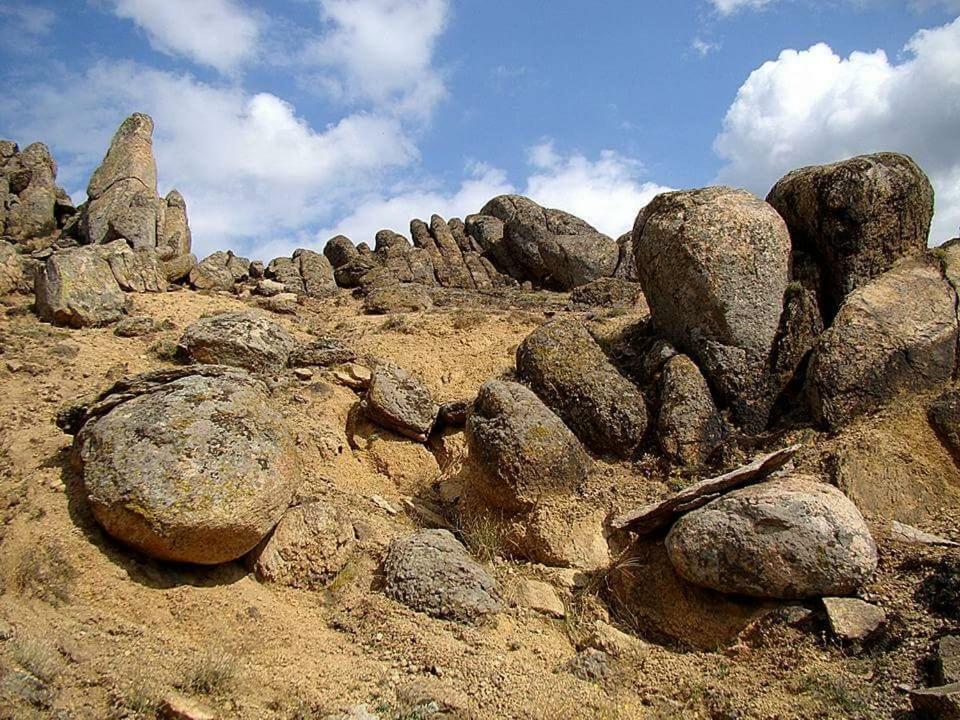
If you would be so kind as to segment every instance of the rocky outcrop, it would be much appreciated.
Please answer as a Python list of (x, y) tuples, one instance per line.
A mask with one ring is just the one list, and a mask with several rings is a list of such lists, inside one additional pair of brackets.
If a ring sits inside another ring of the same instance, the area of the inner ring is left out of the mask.
[(337, 288), (332, 265), (324, 255), (307, 249), (296, 249), (291, 258), (276, 258), (265, 267), (265, 277), (280, 283), (284, 286), (284, 291), (311, 297), (322, 297)]
[(351, 362), (357, 358), (355, 351), (345, 345), (337, 338), (329, 337), (321, 337), (297, 348), (289, 354), (288, 363), (292, 368), (305, 367), (326, 367)]
[(202, 364), (223, 365), (244, 368), (253, 372), (276, 372), (287, 366), (288, 358), (296, 343), (286, 330), (266, 317), (250, 312), (241, 311), (224, 313), (199, 319), (186, 328), (179, 342), (182, 351), (191, 361)]
[(208, 291), (233, 291), (236, 281), (233, 271), (230, 266), (234, 257), (233, 253), (229, 251), (217, 251), (204, 259), (189, 270), (189, 281), (194, 289)]
[(877, 564), (876, 545), (859, 511), (838, 489), (809, 477), (789, 476), (731, 492), (717, 500), (680, 518), (666, 536), (667, 553), (678, 574), (691, 583), (721, 592), (768, 598), (800, 599), (818, 596), (853, 594), (872, 576)]
[(689, 467), (699, 466), (719, 447), (723, 439), (723, 423), (707, 384), (694, 362), (686, 355), (676, 355), (668, 360), (663, 367), (660, 386), (660, 408), (656, 425), (656, 434), (662, 451), (672, 462)]
[(24, 288), (25, 280), (21, 259), (14, 245), (0, 239), (0, 295), (4, 295)]
[(495, 217), (503, 223), (503, 243), (510, 255), (530, 279), (560, 289), (570, 289), (601, 277), (612, 276), (618, 264), (619, 250), (615, 241), (599, 232), (583, 220), (560, 210), (544, 208), (527, 198), (513, 195), (495, 197), (480, 210), (480, 215)]
[(325, 503), (317, 501), (297, 506), (285, 512), (273, 532), (251, 552), (248, 561), (259, 581), (306, 589), (320, 589), (327, 585), (345, 567), (357, 549), (356, 532), (351, 522)]
[(807, 390), (815, 420), (831, 428), (843, 425), (862, 413), (875, 409), (901, 392), (931, 389), (952, 378), (956, 367), (958, 332), (956, 292), (942, 275), (939, 264), (931, 259), (908, 259), (851, 293), (845, 300), (832, 325), (821, 337), (811, 358), (807, 378)]
[(767, 200), (786, 220), (796, 252), (811, 256), (819, 270), (821, 302), (828, 320), (834, 316), (847, 295), (873, 278), (889, 270), (898, 259), (921, 255), (926, 248), (934, 206), (934, 193), (928, 178), (910, 157), (894, 153), (876, 153), (828, 165), (807, 167), (793, 171), (780, 180), (769, 193)]
[(640, 284), (615, 277), (608, 278), (604, 277), (574, 288), (570, 297), (572, 302), (595, 307), (616, 308), (634, 308), (643, 297)]
[(71, 424), (77, 431), (75, 446), (82, 469), (84, 489), (95, 518), (109, 535), (157, 559), (213, 565), (237, 559), (255, 547), (280, 519), (300, 478), (293, 439), (281, 416), (268, 405), (265, 386), (243, 371), (216, 366), (158, 371), (122, 381), (102, 395)]
[(35, 290), (36, 310), (41, 319), (54, 324), (76, 328), (105, 325), (120, 319), (124, 314), (127, 300), (115, 277), (110, 264), (99, 247), (85, 247), (56, 253), (47, 260), (37, 279)]
[(405, 370), (387, 363), (380, 363), (374, 371), (368, 391), (362, 403), (362, 407), (369, 418), (374, 422), (398, 433), (421, 442), (425, 442), (437, 418), (439, 408), (430, 391), (423, 382)]
[(415, 610), (439, 618), (465, 623), (475, 623), (492, 614), (499, 612), (501, 608), (497, 583), (486, 570), (468, 555), (465, 548), (447, 530), (421, 530), (411, 536), (392, 542), (383, 564), (384, 588), (386, 594)]
[(618, 372), (584, 326), (576, 319), (558, 319), (543, 325), (528, 336), (517, 349), (516, 360), (518, 376), (527, 383), (586, 445), (597, 452), (629, 457), (634, 454), (644, 437), (648, 422), (648, 413), (644, 397), (638, 389)]
[(414, 283), (402, 283), (386, 285), (372, 289), (364, 299), (363, 308), (366, 313), (376, 315), (422, 311), (432, 307), (432, 301), (428, 292), (422, 285)]
[(488, 506), (507, 513), (530, 511), (542, 498), (557, 494), (573, 494), (582, 486), (592, 467), (592, 461), (574, 434), (532, 391), (516, 383), (489, 380), (481, 387), (467, 421), (466, 432), (470, 455), (482, 470), (477, 483), (468, 489)]
[(928, 410), (928, 419), (941, 441), (957, 462), (960, 462), (960, 390), (950, 389), (939, 396), (930, 406)]
[(0, 141), (0, 239), (35, 250), (51, 246), (69, 216), (75, 211), (68, 196), (56, 184), (57, 167), (47, 147), (41, 143), (33, 143), (21, 151), (15, 143), (8, 141)]
[(753, 432), (765, 426), (778, 388), (770, 388), (768, 367), (781, 316), (784, 295), (789, 279), (790, 239), (784, 221), (768, 204), (746, 192), (724, 187), (712, 187), (699, 190), (660, 194), (639, 213), (632, 233), (637, 269), (656, 332), (695, 360), (721, 404), (730, 407), (735, 422)]

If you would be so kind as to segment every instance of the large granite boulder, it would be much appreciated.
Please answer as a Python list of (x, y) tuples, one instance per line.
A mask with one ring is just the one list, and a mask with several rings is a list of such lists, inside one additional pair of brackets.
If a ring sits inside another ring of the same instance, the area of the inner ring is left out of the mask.
[(672, 357), (663, 366), (660, 383), (660, 409), (656, 425), (656, 433), (661, 449), (671, 461), (684, 466), (695, 467), (703, 463), (720, 445), (723, 439), (723, 422), (706, 382), (696, 365), (688, 356), (680, 354)]
[(724, 187), (710, 187), (704, 189), (660, 194), (639, 213), (632, 233), (637, 270), (657, 333), (696, 360), (720, 403), (729, 406), (735, 421), (751, 432), (762, 429), (768, 420), (770, 409), (779, 389), (769, 387), (768, 367), (781, 316), (784, 295), (789, 280), (790, 238), (783, 220), (771, 206), (747, 192)]
[(481, 469), (477, 482), (468, 489), (488, 506), (509, 513), (530, 511), (542, 499), (551, 495), (574, 494), (582, 487), (594, 463), (575, 435), (530, 389), (516, 383), (492, 380), (482, 385), (467, 420), (466, 433), (471, 458)]
[(63, 192), (55, 185), (57, 167), (47, 147), (41, 143), (34, 143), (20, 151), (17, 145), (4, 140), (0, 152), (0, 236), (15, 244), (25, 244), (34, 249), (47, 246), (55, 239), (58, 228), (57, 209), (58, 193)]
[(0, 295), (7, 294), (23, 288), (25, 280), (21, 260), (14, 246), (6, 241), (0, 240)]
[(384, 587), (386, 594), (411, 608), (434, 617), (466, 623), (475, 623), (501, 609), (497, 583), (483, 567), (468, 555), (463, 545), (447, 530), (421, 530), (408, 537), (394, 541), (389, 548), (383, 565)]
[(296, 346), (296, 342), (285, 329), (268, 318), (253, 312), (239, 311), (219, 314), (199, 319), (186, 328), (178, 344), (189, 360), (202, 364), (225, 365), (243, 368), (255, 372), (277, 372), (287, 365), (289, 355)]
[(920, 255), (926, 248), (934, 206), (934, 192), (927, 177), (911, 158), (897, 153), (876, 153), (826, 165), (801, 168), (786, 175), (770, 191), (767, 200), (786, 220), (796, 252), (811, 256), (819, 269), (824, 313), (830, 320), (849, 293), (890, 268), (900, 258)]
[(811, 357), (807, 377), (807, 390), (815, 419), (833, 429), (881, 405), (904, 391), (918, 391), (935, 387), (952, 378), (957, 358), (958, 325), (956, 308), (957, 296), (935, 260), (928, 258), (902, 260), (892, 269), (854, 291), (846, 298), (832, 325), (821, 337)]
[(192, 236), (187, 215), (186, 203), (182, 195), (176, 190), (171, 190), (164, 200), (165, 209), (163, 215), (163, 222), (158, 239), (158, 245), (162, 248), (169, 248), (169, 254), (174, 258), (185, 256), (190, 256), (192, 245)]
[(217, 251), (202, 260), (188, 271), (190, 284), (197, 290), (218, 291), (233, 291), (236, 282), (233, 271), (228, 267), (233, 255), (231, 251)]
[(435, 402), (429, 389), (421, 380), (402, 368), (386, 363), (380, 363), (374, 371), (368, 391), (362, 403), (362, 407), (369, 418), (374, 422), (393, 431), (421, 442), (426, 441), (439, 413), (439, 405)]
[(837, 488), (805, 476), (788, 476), (734, 491), (680, 518), (667, 535), (666, 546), (670, 560), (679, 575), (691, 583), (722, 592), (767, 598), (800, 599), (819, 596), (848, 595), (857, 591), (874, 573), (878, 559), (876, 545), (857, 507)]
[(74, 443), (82, 467), (84, 488), (94, 516), (109, 535), (151, 556), (164, 560), (212, 565), (237, 559), (254, 548), (275, 525), (286, 509), (299, 479), (294, 440), (282, 417), (267, 403), (267, 387), (243, 371), (220, 367), (158, 371), (120, 382), (85, 411)]
[(311, 250), (301, 248), (294, 251), (292, 258), (276, 258), (268, 264), (265, 274), (268, 279), (274, 280), (284, 285), (285, 291), (312, 297), (320, 297), (337, 288), (333, 268), (327, 257)]
[(643, 395), (636, 387), (619, 373), (584, 326), (577, 319), (558, 319), (547, 323), (530, 334), (519, 346), (516, 355), (517, 373), (587, 446), (599, 453), (608, 453), (621, 457), (629, 457), (635, 452), (643, 439), (648, 423), (648, 411)]
[[(544, 208), (528, 198), (514, 195), (497, 196), (487, 203), (478, 215), (495, 217), (503, 223), (503, 243), (513, 260), (522, 267), (529, 278), (562, 289), (570, 289), (601, 277), (612, 276), (618, 264), (619, 254), (617, 243), (581, 219), (560, 210)], [(487, 241), (477, 240), (482, 245)]]
[(42, 320), (58, 325), (76, 328), (105, 325), (120, 319), (124, 314), (127, 300), (103, 252), (95, 245), (55, 253), (46, 262), (37, 279), (35, 289), (35, 305), (37, 313)]

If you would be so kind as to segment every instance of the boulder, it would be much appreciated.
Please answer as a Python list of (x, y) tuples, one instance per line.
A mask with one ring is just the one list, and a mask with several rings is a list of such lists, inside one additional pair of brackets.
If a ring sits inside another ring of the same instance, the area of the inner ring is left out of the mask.
[[(616, 268), (619, 254), (616, 242), (602, 234), (583, 220), (563, 211), (544, 208), (526, 197), (513, 195), (503, 195), (490, 200), (480, 212), (480, 216), (491, 216), (503, 222), (503, 243), (510, 258), (523, 268), (525, 275), (536, 281), (545, 282), (560, 289), (569, 289), (601, 277), (611, 276)], [(484, 241), (478, 238), (478, 244), (485, 248)], [(511, 275), (509, 266), (504, 265), (504, 269)]]
[(513, 256), (505, 241), (505, 229), (504, 222), (498, 218), (488, 215), (475, 214), (467, 217), (465, 223), (465, 230), (473, 241), (481, 250), (484, 256), (501, 272), (517, 280), (523, 280), (526, 276), (522, 267)]
[(356, 353), (336, 338), (330, 337), (321, 337), (297, 348), (290, 353), (288, 363), (290, 367), (325, 367), (351, 362), (356, 359)]
[(229, 252), (218, 251), (205, 258), (189, 271), (189, 282), (196, 290), (223, 291), (233, 291), (235, 282), (234, 275), (228, 267), (228, 263), (233, 255)]
[(931, 688), (916, 688), (910, 691), (909, 695), (913, 709), (919, 717), (934, 720), (960, 720), (960, 682)]
[(720, 403), (730, 407), (734, 420), (749, 431), (763, 430), (779, 388), (768, 388), (768, 364), (778, 330), (789, 273), (790, 238), (784, 222), (770, 206), (749, 193), (725, 187), (714, 187), (659, 195), (639, 213), (632, 235), (638, 275), (658, 334), (695, 359)]
[(6, 241), (0, 240), (0, 296), (22, 289), (25, 280), (21, 260), (14, 246)]
[(941, 684), (948, 684), (960, 682), (960, 636), (954, 635), (947, 635), (938, 639), (934, 659), (934, 665), (936, 680)]
[(365, 313), (373, 315), (410, 312), (418, 312), (432, 307), (432, 300), (423, 285), (412, 283), (404, 283), (402, 284), (390, 284), (372, 289), (364, 299), (363, 308)]
[(618, 263), (613, 277), (632, 282), (639, 282), (639, 276), (636, 265), (636, 260), (633, 245), (632, 232), (628, 232), (623, 235), (617, 240), (618, 250)]
[(179, 342), (180, 348), (191, 361), (202, 364), (225, 365), (243, 368), (255, 372), (276, 372), (287, 365), (288, 358), (296, 343), (286, 330), (266, 317), (252, 312), (238, 311), (219, 314), (199, 319), (186, 328)]
[(897, 153), (876, 153), (827, 165), (807, 167), (789, 173), (772, 188), (767, 199), (786, 221), (795, 249), (811, 256), (819, 267), (824, 311), (828, 319), (832, 318), (847, 295), (873, 278), (887, 271), (901, 258), (921, 255), (926, 248), (934, 206), (934, 192), (927, 177), (911, 158)]
[(80, 222), (80, 232), (87, 243), (96, 244), (124, 238), (134, 247), (157, 247), (158, 228), (162, 234), (164, 228), (160, 220), (161, 202), (165, 212), (167, 202), (161, 201), (157, 193), (157, 170), (152, 151), (152, 135), (155, 125), (149, 116), (136, 112), (124, 121), (115, 134), (104, 160), (91, 177), (87, 190), (88, 198)]
[(660, 392), (660, 409), (656, 426), (658, 442), (665, 455), (673, 462), (683, 466), (698, 467), (721, 445), (723, 438), (723, 423), (707, 384), (695, 363), (686, 355), (676, 355), (665, 363), (661, 377)]
[(374, 422), (393, 431), (421, 442), (425, 443), (436, 420), (439, 409), (428, 387), (420, 380), (404, 369), (382, 362), (374, 371), (368, 391), (362, 403), (362, 407), (368, 417)]
[(162, 261), (161, 266), (161, 270), (168, 283), (178, 283), (188, 279), (198, 264), (196, 256), (192, 254), (178, 255), (170, 260)]
[(138, 337), (151, 334), (161, 329), (161, 325), (152, 318), (147, 316), (135, 316), (125, 318), (119, 321), (113, 331), (116, 336), (125, 338)]
[(648, 424), (648, 412), (642, 393), (618, 372), (584, 326), (578, 320), (565, 318), (550, 321), (533, 332), (519, 345), (516, 356), (517, 373), (520, 379), (527, 383), (587, 446), (599, 453), (610, 453), (620, 457), (631, 457), (642, 441)]
[(37, 279), (35, 291), (36, 312), (42, 320), (55, 324), (77, 328), (106, 325), (121, 318), (125, 312), (126, 296), (119, 286), (109, 263), (97, 247), (90, 246), (55, 253), (47, 260)]
[(310, 297), (322, 297), (328, 293), (337, 289), (337, 285), (333, 273), (333, 268), (325, 256), (308, 249), (296, 249), (293, 254), (293, 259), (297, 266), (302, 281), (304, 294)]
[(807, 391), (815, 420), (831, 428), (839, 427), (861, 414), (873, 410), (904, 391), (918, 391), (936, 387), (952, 378), (956, 364), (958, 334), (955, 291), (943, 277), (939, 265), (930, 258), (906, 260), (853, 292), (846, 298), (832, 325), (820, 338), (811, 358), (807, 375)]
[(410, 536), (394, 541), (390, 546), (383, 564), (384, 590), (387, 595), (415, 610), (439, 618), (465, 623), (475, 623), (492, 614), (499, 612), (501, 608), (497, 583), (486, 570), (469, 556), (463, 546), (448, 530), (421, 530)]
[(83, 474), (84, 488), (94, 516), (109, 535), (157, 559), (212, 565), (233, 560), (250, 551), (272, 529), (286, 509), (299, 479), (294, 440), (282, 417), (267, 402), (265, 385), (243, 371), (222, 367), (157, 371), (120, 382), (85, 411), (75, 443)]
[(734, 491), (680, 518), (671, 529), (665, 541), (670, 560), (679, 575), (691, 583), (718, 591), (764, 598), (797, 599), (829, 595), (848, 595), (855, 592), (871, 577), (877, 566), (876, 545), (859, 511), (837, 488), (803, 476), (788, 476)]
[(826, 597), (822, 600), (831, 631), (836, 637), (849, 642), (863, 642), (873, 635), (886, 621), (886, 613), (880, 608), (857, 598), (845, 597)]
[(189, 256), (192, 248), (192, 238), (187, 215), (186, 203), (182, 195), (176, 190), (171, 190), (164, 200), (165, 208), (162, 227), (158, 244), (162, 247), (166, 247), (171, 249), (173, 257)]
[(451, 287), (467, 289), (474, 289), (475, 285), (465, 262), (461, 251), (446, 221), (438, 215), (432, 215), (430, 223), (430, 231), (445, 266), (449, 275), (449, 283), (444, 287)]
[(517, 588), (518, 605), (538, 613), (561, 620), (567, 613), (563, 602), (557, 594), (552, 585), (542, 581), (526, 579), (520, 582)]
[(24, 244), (34, 248), (48, 245), (55, 236), (58, 226), (56, 207), (59, 189), (55, 184), (57, 168), (48, 148), (43, 143), (34, 143), (20, 151), (15, 143), (8, 143), (5, 151), (0, 158), (0, 235), (16, 244)]
[(637, 283), (615, 277), (604, 277), (574, 288), (570, 296), (571, 302), (596, 307), (615, 308), (634, 308), (643, 297), (641, 286)]
[(356, 247), (350, 239), (342, 235), (338, 235), (330, 239), (324, 247), (323, 253), (334, 269), (339, 268), (345, 265), (359, 257)]
[(584, 483), (592, 467), (592, 460), (576, 437), (567, 427), (532, 391), (516, 383), (493, 380), (482, 384), (467, 421), (466, 432), (470, 456), (483, 470), (469, 491), (491, 507), (507, 512), (524, 512), (532, 509), (543, 496), (576, 493)]
[(352, 523), (324, 502), (311, 502), (289, 509), (283, 516), (273, 532), (254, 549), (249, 558), (253, 571), (260, 581), (306, 589), (320, 589), (330, 583), (347, 564), (356, 550), (356, 533)]
[(943, 444), (949, 451), (956, 461), (960, 461), (960, 390), (950, 389), (939, 396), (930, 406), (928, 410), (928, 420)]
[(128, 292), (164, 292), (168, 284), (155, 248), (145, 247), (133, 249), (123, 240), (116, 240), (97, 247), (96, 250), (106, 259), (115, 278), (121, 289)]

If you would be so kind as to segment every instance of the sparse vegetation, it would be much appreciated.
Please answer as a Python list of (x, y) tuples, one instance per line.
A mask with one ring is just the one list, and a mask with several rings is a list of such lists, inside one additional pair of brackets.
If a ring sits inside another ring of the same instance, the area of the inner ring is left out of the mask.
[(459, 309), (452, 313), (451, 325), (455, 330), (468, 331), (477, 328), (485, 322), (487, 316), (484, 312), (476, 310)]
[(69, 603), (72, 587), (78, 574), (66, 556), (61, 545), (56, 540), (40, 538), (37, 543), (28, 547), (18, 559), (15, 568), (13, 579), (14, 588), (21, 594), (35, 597), (54, 606)]
[(869, 704), (867, 691), (851, 680), (839, 675), (823, 671), (814, 671), (803, 677), (800, 683), (799, 691), (817, 700), (827, 711), (836, 710), (841, 714), (832, 714), (827, 717), (858, 718), (868, 720), (876, 717)]
[(61, 672), (63, 665), (62, 659), (56, 649), (46, 642), (36, 638), (24, 638), (16, 640), (13, 646), (13, 658), (21, 667), (45, 683), (52, 683)]
[(416, 328), (410, 323), (406, 319), (402, 314), (391, 315), (379, 328), (379, 332), (394, 332), (402, 334), (416, 334)]
[(195, 694), (213, 695), (222, 694), (232, 686), (238, 670), (238, 658), (228, 648), (213, 646), (204, 649), (190, 660), (185, 667), (184, 677), (177, 687)]
[(490, 562), (495, 558), (509, 553), (509, 530), (503, 519), (492, 515), (472, 515), (462, 514), (458, 519), (457, 530), (464, 544), (472, 555), (483, 562)]

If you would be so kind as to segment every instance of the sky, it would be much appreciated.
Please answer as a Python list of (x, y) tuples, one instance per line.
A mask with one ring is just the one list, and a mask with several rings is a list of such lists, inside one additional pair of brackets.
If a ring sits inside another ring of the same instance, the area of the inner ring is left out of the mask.
[(260, 260), (288, 254), (296, 247), (320, 248), (336, 233), (370, 244), (381, 227), (407, 233), (411, 217), (466, 216), (500, 193), (520, 193), (582, 217), (614, 238), (630, 229), (639, 210), (659, 192), (721, 183), (745, 188), (762, 197), (790, 169), (883, 150), (909, 153), (935, 184), (937, 210), (929, 242), (935, 245), (957, 235), (960, 224), (960, 0), (461, 0), (0, 0), (0, 138), (48, 143), (59, 165), (59, 182), (78, 203), (119, 122), (135, 110), (153, 115), (161, 194), (177, 187), (186, 197), (197, 255), (225, 248)]

